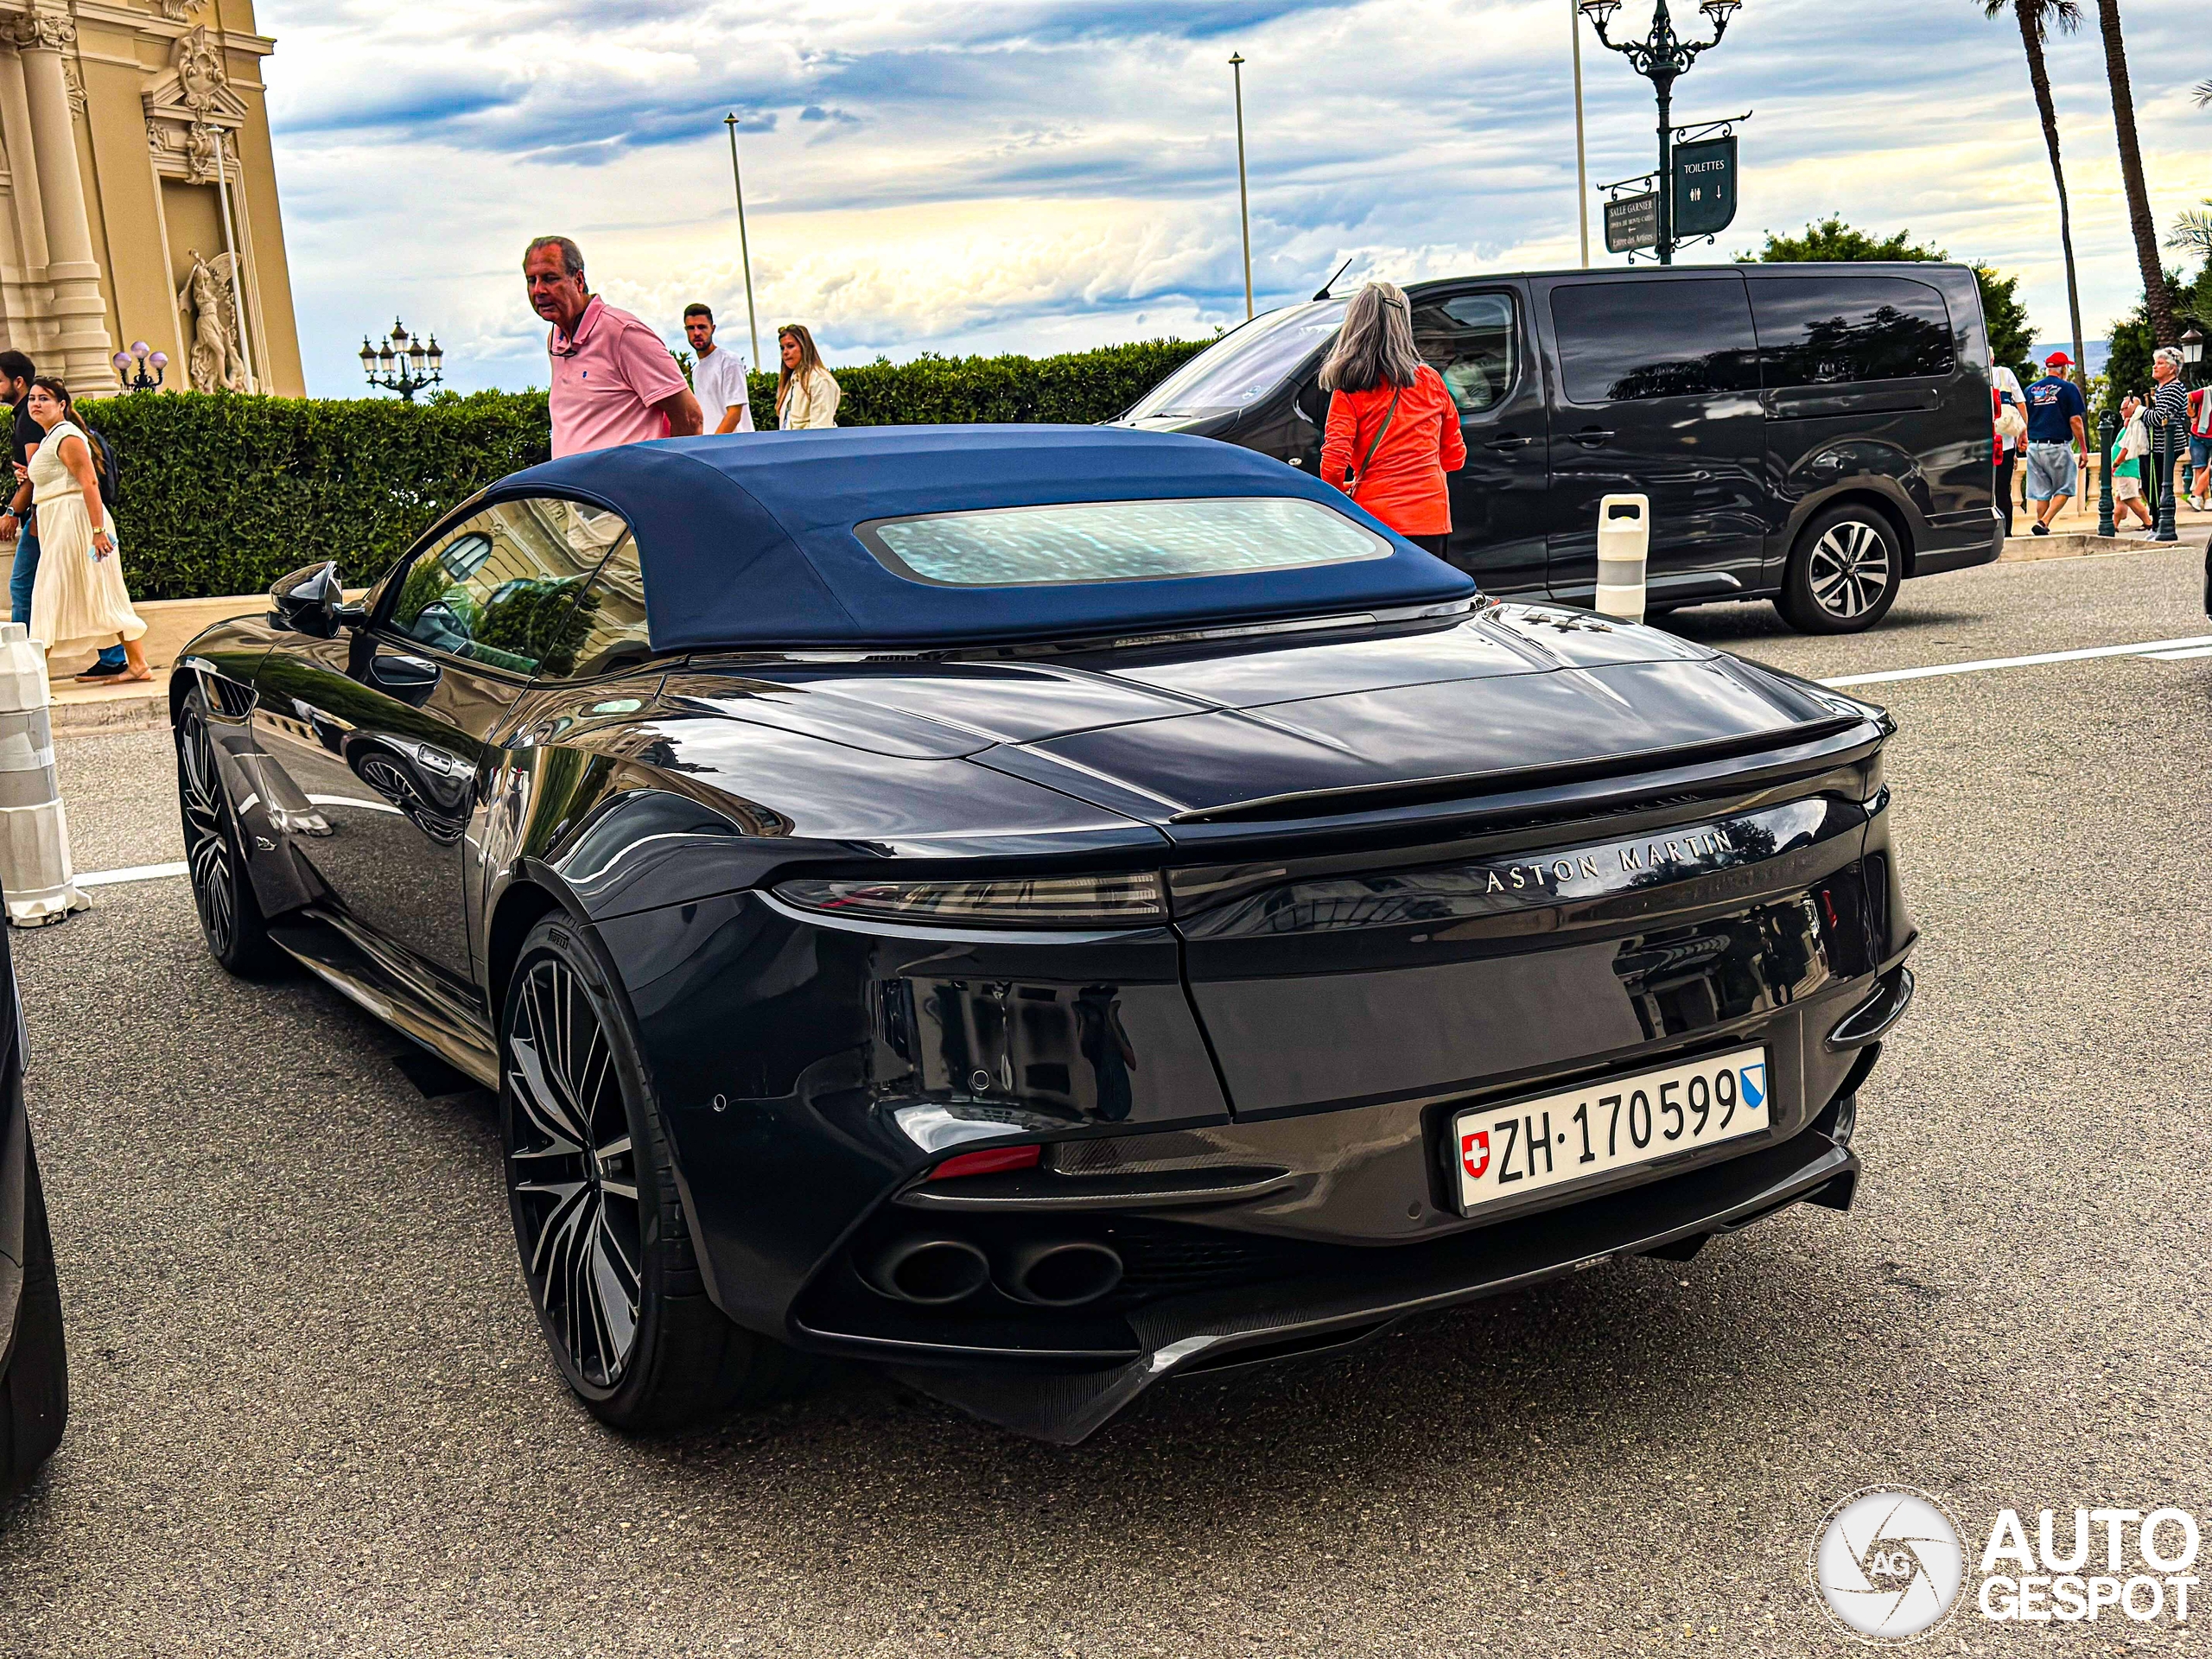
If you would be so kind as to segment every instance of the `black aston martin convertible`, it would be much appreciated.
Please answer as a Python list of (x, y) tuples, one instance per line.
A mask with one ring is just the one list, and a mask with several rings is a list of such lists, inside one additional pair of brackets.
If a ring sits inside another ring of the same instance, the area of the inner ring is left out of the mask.
[(268, 615), (219, 624), (187, 648), (172, 698), (193, 888), (210, 949), (242, 975), (289, 957), (500, 1096), (512, 1218), (529, 1290), (568, 1382), (612, 1425), (669, 1427), (789, 1386), (811, 1354), (866, 1357), (997, 1424), (1072, 1442), (1160, 1377), (1353, 1344), (1403, 1319), (1630, 1252), (1676, 1257), (1796, 1201), (1849, 1205), (1857, 1091), (1910, 995), (1909, 918), (1889, 842), (1879, 709), (1662, 633), (1548, 606), (1497, 604), (1315, 480), (1210, 441), (1103, 429), (935, 427), (671, 441), (573, 457), (512, 475), (451, 512), (354, 605), (327, 563), (279, 582)]

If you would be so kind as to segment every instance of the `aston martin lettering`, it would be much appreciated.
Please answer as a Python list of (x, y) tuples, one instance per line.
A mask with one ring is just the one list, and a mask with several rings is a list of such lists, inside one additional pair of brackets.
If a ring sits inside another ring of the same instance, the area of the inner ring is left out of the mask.
[(1484, 867), (1485, 893), (1549, 891), (1574, 880), (1602, 880), (1611, 874), (1638, 874), (1666, 870), (1669, 866), (1719, 857), (1738, 850), (1724, 825), (1675, 837), (1620, 844), (1595, 854), (1565, 856), (1541, 862)]

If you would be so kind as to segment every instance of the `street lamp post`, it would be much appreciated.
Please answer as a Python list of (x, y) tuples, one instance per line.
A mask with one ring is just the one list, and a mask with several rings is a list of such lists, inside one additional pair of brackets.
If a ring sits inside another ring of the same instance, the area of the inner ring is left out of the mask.
[(1657, 257), (1661, 264), (1671, 264), (1673, 251), (1671, 92), (1675, 80), (1690, 68), (1699, 56), (1719, 43), (1741, 0), (1703, 0), (1699, 8), (1713, 25), (1713, 39), (1704, 41), (1684, 41), (1675, 33), (1666, 0), (1656, 0), (1651, 29), (1645, 40), (1615, 41), (1607, 36), (1606, 25), (1620, 6), (1620, 0), (1581, 0), (1580, 10), (1592, 22), (1601, 44), (1627, 58), (1635, 72), (1653, 82), (1657, 99), (1659, 155)]
[(1587, 201), (1588, 193), (1582, 66), (1580, 47), (1580, 23), (1577, 0), (1569, 0), (1576, 143), (1578, 213), (1581, 267), (1587, 270), (1591, 264)]
[(764, 366), (760, 360), (757, 321), (744, 213), (737, 137), (740, 118), (734, 111), (725, 116), (725, 124), (728, 131), (741, 243), (741, 251), (746, 289), (753, 355), (751, 367), (755, 372), (763, 372)]
[(411, 337), (397, 318), (389, 335), (378, 346), (371, 346), (365, 337), (359, 354), (368, 383), (373, 387), (395, 392), (404, 401), (412, 402), (416, 392), (442, 383), (442, 353), (433, 334), (426, 343), (419, 337)]
[(1243, 243), (1244, 284), (1246, 296), (1248, 321), (1255, 315), (1251, 264), (1251, 251), (1247, 184), (1245, 140), (1241, 95), (1241, 69), (1245, 60), (1238, 52), (1229, 60), (1233, 71), (1237, 141), (1240, 208)]
[(118, 372), (124, 391), (156, 391), (161, 386), (168, 359), (166, 353), (150, 348), (147, 343), (142, 340), (134, 342), (127, 350), (116, 353), (111, 360)]

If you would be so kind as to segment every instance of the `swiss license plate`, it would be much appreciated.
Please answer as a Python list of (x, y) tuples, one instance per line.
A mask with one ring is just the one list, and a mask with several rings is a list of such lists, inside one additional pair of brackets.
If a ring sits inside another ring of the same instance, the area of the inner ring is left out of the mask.
[(1607, 1079), (1566, 1093), (1459, 1112), (1453, 1118), (1452, 1132), (1462, 1211), (1764, 1131), (1771, 1125), (1768, 1051), (1759, 1046), (1665, 1069)]

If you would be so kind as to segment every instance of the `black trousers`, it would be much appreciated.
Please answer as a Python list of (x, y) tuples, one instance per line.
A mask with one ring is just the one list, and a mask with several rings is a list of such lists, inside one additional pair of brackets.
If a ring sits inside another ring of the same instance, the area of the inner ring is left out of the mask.
[(2008, 448), (1995, 469), (1997, 500), (2003, 517), (2005, 535), (2009, 537), (2013, 534), (2014, 505), (2013, 481), (2018, 454)]

